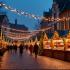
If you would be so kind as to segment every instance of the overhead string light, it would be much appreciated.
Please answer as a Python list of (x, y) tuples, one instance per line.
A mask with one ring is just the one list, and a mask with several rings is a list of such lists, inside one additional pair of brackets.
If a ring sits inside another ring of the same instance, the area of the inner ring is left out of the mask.
[(58, 18), (48, 18), (41, 16), (37, 16), (33, 14), (30, 14), (26, 12), (15, 9), (12, 8), (12, 7), (5, 5), (7, 4), (1, 3), (0, 2), (0, 6), (4, 7), (5, 9), (10, 10), (10, 11), (20, 15), (31, 17), (36, 20), (43, 20), (51, 22), (49, 21), (55, 21), (60, 22), (61, 21), (70, 20), (70, 17), (66, 17)]
[(13, 28), (2, 26), (2, 29), (6, 29), (10, 31), (13, 30), (11, 31), (17, 32), (26, 33), (37, 32), (43, 31), (53, 28), (51, 27), (45, 28), (37, 30), (28, 31), (18, 30)]
[[(11, 29), (11, 28), (6, 27), (2, 26), (3, 31), (2, 31), (5, 36), (9, 38), (13, 38), (16, 39), (20, 38), (21, 39), (29, 37), (29, 38), (34, 36), (41, 31), (44, 31), (50, 29), (51, 27), (46, 28), (37, 30), (35, 30), (31, 32), (32, 31), (28, 32), (30, 31), (24, 32), (24, 30), (22, 34), (22, 30)], [(12, 32), (9, 30), (8, 31), (7, 33), (7, 29), (15, 30)], [(6, 30), (4, 30), (5, 27)], [(18, 31), (20, 32), (15, 32)]]
[[(47, 18), (42, 16), (42, 17), (37, 16), (33, 14), (30, 14), (26, 12), (15, 9), (11, 8), (12, 7), (5, 5), (7, 4), (1, 3), (0, 2), (0, 6), (4, 7), (5, 9), (10, 10), (10, 11), (20, 15), (31, 17), (36, 20), (43, 20), (51, 22), (52, 20), (52, 22), (55, 21), (59, 22), (64, 21), (62, 22), (67, 21), (69, 21), (70, 19), (70, 17), (66, 17), (58, 18)], [(3, 28), (7, 28), (5, 29), (12, 30), (18, 32), (25, 33), (23, 32), (28, 33), (32, 33), (30, 32), (34, 33), (38, 33), (38, 32), (47, 30), (53, 28), (51, 27), (50, 27), (42, 29), (31, 31), (27, 31), (19, 30), (7, 27), (3, 26), (1, 27)], [(53, 22), (52, 24), (54, 24)], [(57, 22), (57, 24), (58, 24), (58, 23)]]
[(40, 18), (39, 17), (34, 15), (35, 14), (30, 14), (26, 12), (15, 9), (11, 8), (12, 7), (5, 5), (7, 4), (1, 3), (0, 2), (0, 6), (4, 7), (6, 9), (11, 11), (12, 12), (16, 13), (20, 15), (23, 15), (31, 17), (36, 20)]

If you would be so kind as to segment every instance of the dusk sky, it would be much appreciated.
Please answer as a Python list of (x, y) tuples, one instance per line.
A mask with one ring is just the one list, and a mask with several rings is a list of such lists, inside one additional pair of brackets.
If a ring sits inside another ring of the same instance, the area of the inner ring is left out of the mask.
[[(0, 0), (1, 1), (2, 1), (8, 5), (15, 9), (15, 8), (19, 10), (22, 10), (26, 12), (34, 14), (40, 16), (42, 16), (44, 11), (48, 11), (49, 9), (50, 7), (51, 9), (52, 1), (53, 0)], [(27, 16), (18, 15), (14, 13), (7, 10), (6, 11), (10, 22), (12, 23), (16, 22), (15, 21), (16, 18), (18, 20), (18, 24), (23, 24), (27, 26), (30, 30), (33, 29), (35, 29), (37, 24), (38, 24), (38, 21), (33, 19), (34, 18), (25, 17)]]

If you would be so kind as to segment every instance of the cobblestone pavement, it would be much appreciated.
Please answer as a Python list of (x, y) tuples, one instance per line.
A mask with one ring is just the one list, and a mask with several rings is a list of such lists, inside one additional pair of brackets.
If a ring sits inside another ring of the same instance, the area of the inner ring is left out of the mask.
[(38, 57), (36, 60), (33, 54), (32, 56), (28, 53), (30, 52), (24, 51), (22, 55), (19, 54), (19, 51), (15, 52), (16, 51), (8, 51), (3, 55), (5, 56), (0, 57), (0, 69), (24, 69), (33, 70), (37, 69), (35, 70), (46, 69), (70, 69), (70, 63), (68, 62), (66, 62), (59, 60), (47, 57), (42, 56), (38, 56)]

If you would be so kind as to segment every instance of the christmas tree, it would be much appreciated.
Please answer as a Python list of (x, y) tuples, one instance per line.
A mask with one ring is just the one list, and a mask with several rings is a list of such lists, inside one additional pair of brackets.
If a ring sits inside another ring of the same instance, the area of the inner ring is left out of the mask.
[(40, 46), (39, 51), (40, 56), (41, 55), (43, 51), (43, 44), (44, 32), (42, 32), (41, 35), (39, 43), (39, 48)]
[(48, 40), (48, 35), (47, 37), (46, 33), (44, 33), (44, 37), (43, 40)]
[(35, 39), (35, 42), (38, 42), (37, 36)]
[(70, 38), (70, 30), (67, 36), (67, 38)]
[(59, 35), (57, 31), (55, 31), (53, 37), (53, 39), (59, 39)]

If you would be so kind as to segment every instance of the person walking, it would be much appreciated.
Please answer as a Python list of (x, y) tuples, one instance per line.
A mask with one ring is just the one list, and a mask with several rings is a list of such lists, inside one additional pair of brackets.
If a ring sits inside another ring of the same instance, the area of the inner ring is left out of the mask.
[(23, 46), (22, 43), (19, 47), (19, 50), (21, 56), (23, 53)]
[(17, 51), (17, 45), (14, 45), (14, 50), (16, 54)]
[(27, 52), (28, 49), (28, 45), (26, 43), (25, 48)]
[(33, 45), (31, 44), (29, 48), (30, 53), (32, 56), (33, 49)]
[(37, 58), (39, 47), (37, 44), (38, 43), (35, 43), (33, 51), (35, 55), (35, 58)]

